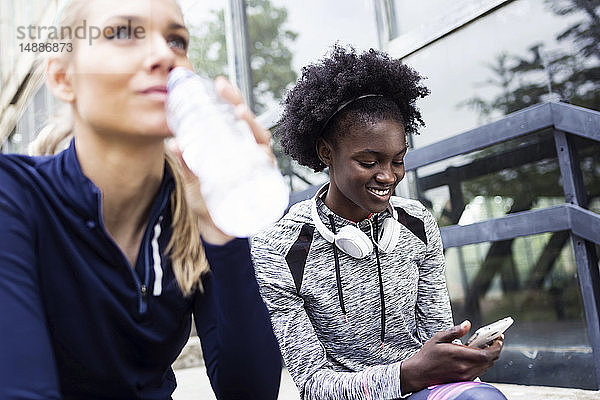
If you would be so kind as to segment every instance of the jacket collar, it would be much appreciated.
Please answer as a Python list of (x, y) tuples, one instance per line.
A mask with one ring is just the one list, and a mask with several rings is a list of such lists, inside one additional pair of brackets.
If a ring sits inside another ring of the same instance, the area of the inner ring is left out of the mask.
[(330, 215), (333, 216), (336, 225), (338, 229), (344, 226), (349, 225), (357, 226), (362, 229), (363, 228), (368, 229), (370, 225), (369, 224), (369, 219), (372, 223), (376, 218), (380, 221), (385, 218), (392, 216), (388, 208), (382, 212), (378, 213), (373, 213), (367, 218), (357, 222), (346, 219), (338, 215), (331, 210), (324, 202), (321, 197), (317, 197), (316, 201), (318, 213), (324, 223), (328, 226), (330, 225), (329, 218)]
[[(101, 191), (83, 172), (78, 158), (74, 139), (72, 139), (68, 148), (56, 156), (53, 162), (50, 173), (54, 181), (59, 186), (56, 191), (59, 195), (66, 205), (85, 218), (101, 219)], [(161, 209), (166, 203), (166, 199), (173, 189), (175, 184), (173, 176), (165, 161), (164, 174), (157, 197), (155, 200), (152, 209), (156, 208), (160, 204)]]

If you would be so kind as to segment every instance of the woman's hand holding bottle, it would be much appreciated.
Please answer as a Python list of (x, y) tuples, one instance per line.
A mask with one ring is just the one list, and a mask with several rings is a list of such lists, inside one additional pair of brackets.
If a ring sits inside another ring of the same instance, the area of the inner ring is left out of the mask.
[[(200, 180), (188, 166), (183, 159), (182, 152), (175, 140), (171, 139), (168, 144), (169, 149), (176, 155), (179, 161), (183, 177), (186, 198), (191, 209), (198, 217), (201, 234), (206, 242), (217, 245), (224, 244), (233, 239), (233, 236), (228, 235), (216, 226), (210, 214), (202, 193)], [(271, 143), (271, 133), (258, 122), (254, 114), (245, 103), (240, 90), (223, 77), (218, 77), (215, 81), (215, 90), (221, 98), (234, 107), (235, 116), (246, 123), (250, 129), (258, 145), (270, 159), (275, 166), (276, 164), (276, 159), (273, 153)], [(218, 165), (213, 173), (218, 174)], [(264, 202), (268, 202), (267, 198)]]

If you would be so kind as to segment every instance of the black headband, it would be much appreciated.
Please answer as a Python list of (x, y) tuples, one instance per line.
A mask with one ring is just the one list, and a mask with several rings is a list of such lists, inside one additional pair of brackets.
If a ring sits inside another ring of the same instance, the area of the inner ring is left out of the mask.
[(369, 97), (383, 97), (383, 95), (379, 94), (366, 94), (351, 99), (341, 104), (328, 118), (322, 126), (322, 127), (319, 133), (320, 137), (329, 123), (337, 114), (349, 105), (357, 100)]

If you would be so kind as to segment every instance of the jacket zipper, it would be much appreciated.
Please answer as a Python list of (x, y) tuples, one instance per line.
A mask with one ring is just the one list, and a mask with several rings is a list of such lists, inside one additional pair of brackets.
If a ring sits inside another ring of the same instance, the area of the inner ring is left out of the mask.
[[(151, 243), (154, 232), (154, 228), (162, 219), (159, 213), (148, 226), (143, 239), (143, 254), (144, 276), (144, 282), (142, 283), (133, 269), (132, 270), (133, 275), (137, 282), (139, 282), (140, 299), (139, 306), (139, 311), (141, 315), (147, 312), (148, 304), (148, 292), (150, 272), (150, 260), (149, 253), (151, 250)], [(162, 210), (165, 204), (161, 204), (160, 210)]]
[[(97, 194), (98, 204), (98, 224), (101, 226), (105, 236), (119, 253), (123, 263), (127, 266), (129, 270), (136, 287), (136, 291), (138, 294), (138, 311), (141, 316), (147, 312), (149, 270), (148, 251), (149, 240), (148, 236), (153, 229), (147, 229), (144, 235), (142, 245), (143, 245), (144, 273), (144, 283), (142, 283), (135, 270), (135, 266), (132, 266), (120, 248), (107, 232), (103, 222), (102, 209), (101, 211), (102, 196), (99, 190)], [(164, 200), (157, 215), (148, 226), (153, 227), (158, 221), (164, 207), (166, 200)]]

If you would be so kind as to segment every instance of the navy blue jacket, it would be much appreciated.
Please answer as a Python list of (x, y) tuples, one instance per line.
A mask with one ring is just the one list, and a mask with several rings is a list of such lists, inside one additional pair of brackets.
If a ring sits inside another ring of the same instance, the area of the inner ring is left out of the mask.
[(165, 176), (153, 205), (136, 264), (134, 269), (103, 227), (100, 190), (82, 173), (73, 141), (69, 149), (54, 157), (0, 156), (0, 399), (169, 399), (176, 385), (171, 366), (188, 339), (193, 313), (210, 382), (218, 399), (276, 399), (280, 380), (281, 360), (266, 309), (258, 291), (247, 240), (236, 239), (223, 246), (204, 245), (212, 271), (203, 277), (204, 291), (185, 298), (177, 285), (166, 250), (171, 234), (170, 194), (174, 186), (173, 177), (165, 167)]

